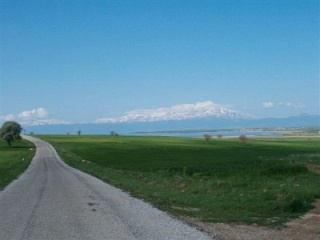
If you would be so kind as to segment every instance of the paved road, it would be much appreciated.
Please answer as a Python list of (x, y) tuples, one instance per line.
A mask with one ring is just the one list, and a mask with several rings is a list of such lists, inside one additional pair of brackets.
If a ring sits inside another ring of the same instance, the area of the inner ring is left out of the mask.
[(93, 177), (72, 168), (62, 162), (51, 145), (43, 141), (29, 137), (24, 137), (36, 144), (37, 152), (30, 166), (22, 176), (7, 187), (4, 191), (0, 192), (0, 240), (51, 240), (66, 240), (70, 239), (79, 240), (83, 239), (106, 240), (120, 240), (143, 239), (150, 240), (161, 239), (202, 240), (211, 239), (203, 233), (177, 220), (141, 201), (131, 197), (127, 194)]

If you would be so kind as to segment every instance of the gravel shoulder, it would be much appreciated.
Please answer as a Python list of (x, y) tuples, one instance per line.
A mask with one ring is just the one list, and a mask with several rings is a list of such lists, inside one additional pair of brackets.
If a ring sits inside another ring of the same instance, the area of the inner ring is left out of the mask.
[[(288, 223), (286, 227), (280, 230), (264, 227), (252, 225), (242, 225), (218, 223), (207, 223), (201, 222), (196, 219), (188, 218), (181, 218), (186, 222), (201, 229), (206, 232), (211, 236), (218, 240), (271, 240), (269, 239), (276, 240), (320, 240), (320, 219), (319, 208), (317, 208), (318, 213), (309, 213), (298, 219)], [(317, 203), (320, 208), (320, 202), (318, 199)]]
[(276, 240), (320, 240), (320, 198), (314, 204), (314, 208), (299, 218), (296, 219), (287, 223), (285, 227), (279, 230), (255, 225), (239, 225), (235, 224), (213, 223), (202, 222), (196, 219), (192, 218), (181, 217), (182, 220), (206, 232), (215, 239), (220, 240), (271, 240), (269, 239)]

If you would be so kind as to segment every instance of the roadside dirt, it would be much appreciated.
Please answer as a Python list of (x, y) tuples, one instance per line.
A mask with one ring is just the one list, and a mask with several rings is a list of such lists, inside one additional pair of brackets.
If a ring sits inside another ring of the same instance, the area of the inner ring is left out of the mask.
[[(320, 240), (320, 198), (314, 204), (315, 208), (312, 209), (304, 215), (299, 218), (289, 222), (286, 225), (286, 227), (279, 230), (270, 228), (253, 225), (238, 225), (234, 224), (214, 223), (208, 223), (202, 222), (194, 218), (181, 217), (181, 219), (189, 224), (198, 228), (207, 233), (211, 236), (218, 240), (272, 240)], [(311, 171), (320, 174), (320, 167), (317, 165), (310, 165), (306, 167)]]
[(320, 166), (318, 165), (307, 165), (308, 170), (317, 174), (320, 174)]
[(207, 233), (211, 236), (218, 240), (272, 240), (320, 240), (320, 199), (318, 199), (315, 204), (315, 208), (310, 211), (306, 214), (299, 218), (286, 224), (287, 226), (280, 230), (264, 227), (252, 225), (238, 225), (234, 224), (214, 223), (205, 223), (193, 218), (182, 217), (182, 220), (199, 229)]

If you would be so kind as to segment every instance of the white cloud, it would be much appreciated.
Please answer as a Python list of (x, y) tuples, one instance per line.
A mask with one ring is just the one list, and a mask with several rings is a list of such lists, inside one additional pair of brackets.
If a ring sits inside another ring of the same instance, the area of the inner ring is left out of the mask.
[(37, 119), (39, 120), (35, 120), (27, 121), (23, 122), (22, 124), (30, 126), (49, 125), (53, 125), (64, 124), (72, 124), (69, 122), (64, 120), (52, 119)]
[(24, 111), (18, 114), (18, 118), (23, 119), (32, 119), (37, 118), (35, 119), (42, 118), (46, 118), (48, 115), (48, 111), (46, 109), (42, 108), (38, 108), (36, 109)]
[(264, 108), (270, 108), (281, 107), (290, 108), (299, 109), (307, 107), (305, 105), (301, 103), (287, 102), (280, 102), (276, 103), (269, 101), (271, 102), (263, 102), (263, 104), (262, 104)]
[(175, 105), (170, 107), (166, 107), (154, 109), (145, 109), (129, 111), (124, 115), (120, 117), (114, 118), (103, 118), (96, 120), (96, 123), (112, 123), (135, 122), (153, 122), (157, 121), (178, 120), (207, 117), (209, 116), (222, 117), (248, 117), (248, 115), (243, 114), (230, 109), (223, 105), (214, 103), (210, 101), (206, 101), (193, 104), (183, 104)]
[(9, 114), (4, 116), (0, 116), (0, 120), (7, 121), (13, 120), (17, 121), (22, 125), (30, 126), (33, 125), (45, 125), (66, 124), (70, 124), (70, 122), (62, 120), (54, 119), (47, 119), (48, 115), (48, 111), (44, 108), (40, 107), (35, 109), (23, 111), (20, 113), (16, 115), (12, 114)]
[(1, 116), (0, 115), (0, 119), (4, 121), (13, 121), (15, 118), (16, 117), (12, 114), (7, 114), (9, 115)]
[(263, 107), (266, 108), (273, 108), (274, 107), (274, 103), (272, 102), (263, 102)]
[(299, 109), (307, 107), (303, 104), (301, 103), (300, 103), (284, 102), (279, 102), (279, 106), (285, 107)]

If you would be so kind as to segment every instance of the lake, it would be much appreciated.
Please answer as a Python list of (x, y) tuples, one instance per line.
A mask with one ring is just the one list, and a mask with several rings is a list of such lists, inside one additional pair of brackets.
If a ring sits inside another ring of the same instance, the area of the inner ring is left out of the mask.
[(216, 136), (221, 135), (224, 137), (238, 136), (242, 135), (251, 136), (271, 136), (269, 137), (275, 136), (279, 136), (286, 132), (284, 131), (259, 131), (253, 130), (255, 131), (243, 130), (245, 131), (237, 130), (210, 130), (204, 131), (198, 130), (200, 131), (170, 131), (148, 132), (138, 132), (132, 133), (129, 135), (144, 136), (163, 136), (184, 137), (201, 138), (204, 134), (208, 134), (212, 136), (213, 137), (218, 137)]

